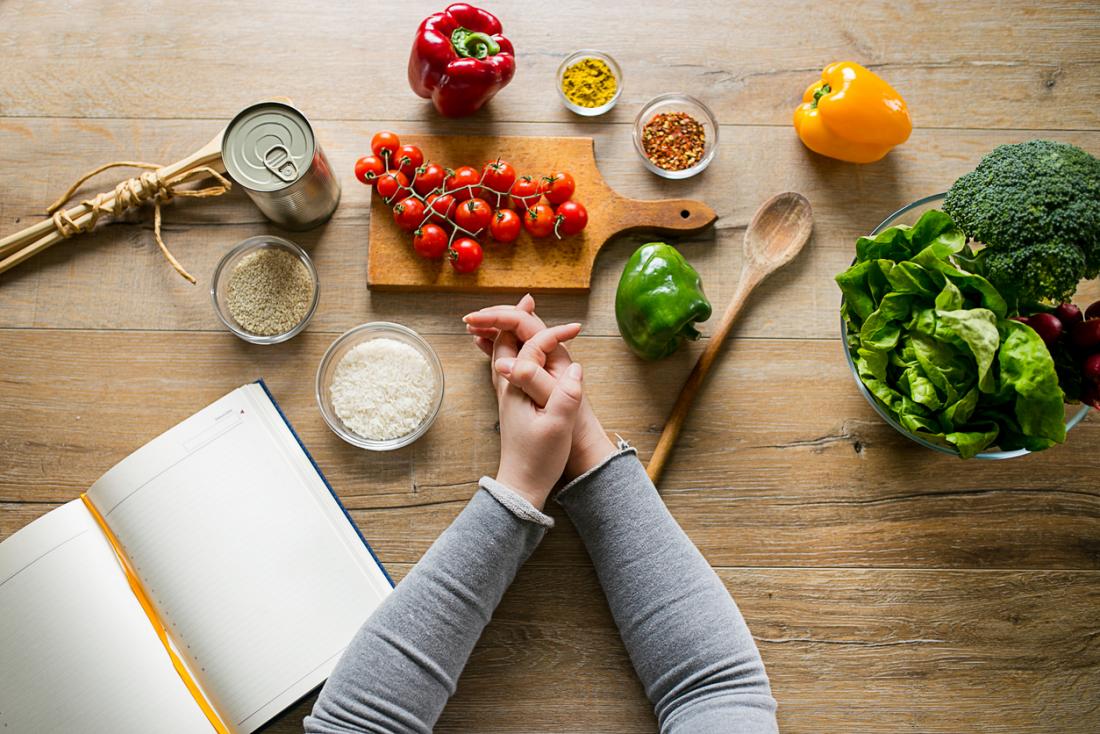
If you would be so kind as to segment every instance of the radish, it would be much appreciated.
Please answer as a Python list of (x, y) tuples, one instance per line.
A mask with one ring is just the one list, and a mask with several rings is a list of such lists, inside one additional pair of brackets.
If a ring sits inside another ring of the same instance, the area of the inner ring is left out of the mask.
[(1063, 326), (1061, 321), (1051, 313), (1044, 313), (1032, 314), (1028, 319), (1027, 323), (1042, 339), (1048, 347), (1054, 346), (1062, 335), (1063, 331)]
[(1083, 374), (1086, 379), (1090, 380), (1096, 385), (1100, 386), (1100, 354), (1093, 354), (1085, 359), (1083, 367)]
[(1100, 301), (1096, 301), (1087, 308), (1085, 312), (1085, 320), (1100, 318)]
[(1100, 318), (1093, 318), (1074, 325), (1071, 331), (1071, 338), (1074, 345), (1080, 349), (1085, 350), (1092, 350), (1100, 346)]
[(1083, 316), (1080, 308), (1072, 303), (1063, 303), (1056, 308), (1053, 313), (1063, 324), (1067, 328), (1083, 320)]

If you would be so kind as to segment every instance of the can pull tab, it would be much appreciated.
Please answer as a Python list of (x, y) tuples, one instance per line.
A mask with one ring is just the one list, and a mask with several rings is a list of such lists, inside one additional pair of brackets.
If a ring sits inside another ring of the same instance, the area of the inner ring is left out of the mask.
[(298, 178), (298, 170), (286, 147), (278, 144), (267, 150), (264, 156), (264, 164), (272, 173), (285, 182), (292, 183)]

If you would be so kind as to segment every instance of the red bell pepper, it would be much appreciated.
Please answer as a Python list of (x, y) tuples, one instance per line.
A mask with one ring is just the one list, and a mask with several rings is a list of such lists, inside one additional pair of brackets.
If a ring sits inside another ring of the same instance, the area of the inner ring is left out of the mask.
[(466, 3), (456, 3), (425, 19), (419, 26), (410, 55), (408, 74), (410, 86), (420, 97), (431, 98), (438, 112), (447, 117), (459, 117), (473, 114), (513, 79), (515, 68), (513, 45), (501, 34), (502, 28), (497, 16)]

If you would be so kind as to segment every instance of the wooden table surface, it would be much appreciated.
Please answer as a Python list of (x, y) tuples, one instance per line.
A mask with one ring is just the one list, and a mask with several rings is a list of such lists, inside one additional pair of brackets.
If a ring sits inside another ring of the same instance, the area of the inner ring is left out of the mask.
[[(108, 468), (156, 435), (238, 385), (263, 376), (387, 567), (400, 578), (460, 510), (498, 455), (495, 409), (483, 358), (464, 334), (458, 317), (488, 301), (478, 296), (380, 294), (365, 289), (369, 194), (351, 175), (374, 130), (593, 136), (603, 177), (624, 196), (704, 199), (721, 215), (714, 230), (680, 243), (719, 311), (734, 289), (744, 226), (761, 200), (784, 189), (803, 192), (815, 206), (816, 232), (801, 259), (762, 286), (697, 403), (660, 487), (665, 502), (737, 598), (770, 672), (782, 729), (789, 732), (1100, 732), (1100, 420), (1091, 414), (1062, 447), (1012, 462), (962, 462), (919, 448), (880, 421), (857, 391), (841, 353), (834, 276), (852, 258), (854, 240), (906, 202), (945, 189), (996, 144), (1042, 137), (1070, 141), (1100, 155), (1100, 6), (1090, 1), (969, 3), (755, 0), (727, 5), (701, 0), (660, 3), (492, 3), (520, 54), (517, 78), (482, 114), (447, 123), (406, 87), (408, 44), (419, 20), (445, 3), (410, 3), (60, 3), (5, 0), (0, 9), (0, 234), (40, 220), (46, 205), (83, 171), (110, 160), (176, 161), (209, 139), (238, 109), (265, 96), (288, 95), (309, 115), (344, 187), (342, 204), (327, 227), (291, 237), (310, 249), (320, 273), (322, 301), (308, 332), (275, 348), (247, 345), (219, 327), (206, 292), (215, 263), (230, 245), (255, 234), (278, 233), (239, 190), (218, 200), (178, 201), (165, 209), (165, 239), (201, 283), (190, 287), (163, 261), (152, 241), (150, 212), (55, 249), (0, 277), (0, 538), (76, 496)], [(652, 732), (656, 728), (580, 541), (559, 510), (558, 522), (501, 603), (438, 727), (441, 732)], [(425, 439), (402, 451), (373, 455), (345, 445), (324, 426), (313, 399), (313, 376), (322, 351), (345, 329), (377, 318), (402, 322), (426, 336), (445, 363), (447, 391), (441, 417)], [(605, 424), (648, 454), (702, 343), (655, 365), (635, 361), (617, 335), (612, 307), (615, 284), (637, 237), (610, 244), (597, 261), (591, 296), (546, 296), (538, 304), (547, 320), (586, 322), (574, 353), (586, 365), (588, 393)], [(848, 57), (883, 74), (908, 99), (916, 128), (909, 142), (875, 165), (855, 166), (815, 157), (802, 147), (790, 125), (791, 110), (824, 64)], [(705, 174), (684, 182), (666, 182), (645, 171), (630, 144), (631, 123), (644, 101), (671, 90), (706, 99), (722, 123), (719, 157)], [(615, 111), (591, 122), (562, 109), (552, 79), (560, 58), (577, 47), (600, 47), (619, 59), (626, 89)], [(279, 718), (271, 731), (294, 732), (313, 701), (306, 700)]]

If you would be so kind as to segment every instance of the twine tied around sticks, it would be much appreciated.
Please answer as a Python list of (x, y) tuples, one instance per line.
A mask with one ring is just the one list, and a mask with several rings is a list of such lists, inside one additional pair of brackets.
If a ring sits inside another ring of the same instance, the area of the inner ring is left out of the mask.
[[(161, 233), (161, 204), (170, 202), (174, 197), (191, 198), (206, 198), (219, 196), (229, 191), (232, 185), (229, 180), (209, 166), (202, 166), (182, 171), (166, 179), (156, 173), (162, 166), (143, 162), (127, 161), (114, 161), (100, 166), (82, 176), (55, 202), (47, 210), (59, 234), (64, 238), (92, 230), (101, 216), (105, 214), (116, 217), (126, 211), (150, 202), (154, 204), (154, 238), (163, 255), (179, 274), (194, 285), (198, 281), (183, 268), (164, 243)], [(101, 193), (81, 203), (90, 209), (90, 216), (87, 221), (78, 224), (63, 208), (79, 187), (91, 178), (110, 168), (125, 167), (148, 169), (143, 174), (120, 182), (112, 192)], [(180, 185), (192, 180), (211, 176), (218, 181), (215, 185), (200, 189), (177, 189)]]

